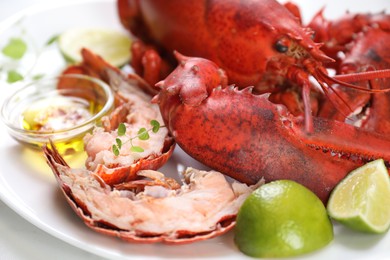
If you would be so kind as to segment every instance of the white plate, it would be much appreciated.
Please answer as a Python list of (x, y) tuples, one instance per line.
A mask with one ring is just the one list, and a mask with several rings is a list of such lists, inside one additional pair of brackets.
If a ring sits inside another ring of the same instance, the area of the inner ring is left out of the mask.
[[(113, 258), (151, 259), (156, 258), (194, 258), (215, 259), (219, 258), (230, 259), (240, 259), (247, 258), (238, 251), (233, 242), (232, 231), (228, 234), (217, 238), (188, 245), (176, 246), (169, 246), (158, 244), (149, 245), (129, 244), (115, 238), (98, 234), (86, 227), (68, 206), (58, 188), (56, 182), (41, 153), (32, 151), (21, 146), (9, 137), (3, 124), (0, 124), (0, 195), (2, 200), (20, 215), (39, 228), (60, 239), (79, 248), (104, 257)], [(115, 1), (110, 0), (96, 0), (92, 1), (79, 1), (59, 6), (49, 6), (30, 9), (26, 12), (21, 24), (32, 37), (34, 44), (39, 47), (51, 37), (71, 27), (82, 26), (108, 27), (123, 30), (117, 18)], [(371, 257), (380, 258), (387, 258), (390, 241), (390, 234), (377, 236), (354, 233), (335, 224), (335, 240), (324, 249), (305, 256), (303, 258), (330, 259), (338, 258), (343, 259), (351, 258), (355, 259)], [(328, 2), (325, 14), (329, 16), (340, 16), (348, 7), (352, 11), (380, 11), (388, 6), (388, 0), (377, 0), (369, 2), (365, 0), (332, 1), (302, 1), (297, 1), (303, 8), (304, 17), (306, 21), (320, 8)], [(40, 63), (41, 69), (48, 74), (57, 73), (64, 64), (58, 56), (58, 50), (48, 50), (48, 57), (44, 57)], [(164, 167), (164, 171), (175, 171), (178, 164), (182, 163), (189, 166), (202, 167), (178, 150), (168, 166)], [(14, 33), (13, 23), (21, 17), (20, 14), (0, 24), (0, 33), (2, 33), (2, 41)], [(3, 98), (16, 88), (18, 84), (11, 88), (4, 83), (4, 78), (0, 78), (1, 82), (0, 89), (0, 105)], [(82, 158), (74, 158), (68, 161), (72, 166), (82, 165)]]

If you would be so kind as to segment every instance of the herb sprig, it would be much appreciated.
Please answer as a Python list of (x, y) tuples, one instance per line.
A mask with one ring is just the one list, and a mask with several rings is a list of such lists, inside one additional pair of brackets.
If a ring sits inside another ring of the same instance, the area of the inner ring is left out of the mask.
[[(160, 124), (157, 120), (151, 120), (150, 123), (151, 127), (148, 129), (144, 128), (144, 127), (139, 129), (136, 136), (130, 137), (124, 142), (118, 137), (115, 141), (116, 143), (112, 145), (112, 150), (115, 156), (118, 156), (120, 153), (120, 151), (124, 144), (130, 142), (131, 148), (129, 149), (133, 152), (143, 152), (144, 150), (142, 147), (134, 145), (132, 141), (136, 139), (143, 140), (148, 140), (150, 137), (149, 132), (157, 133), (162, 126)], [(126, 127), (124, 123), (120, 123), (118, 127), (117, 132), (118, 136), (124, 136), (126, 135)]]
[[(2, 59), (0, 66), (0, 71), (5, 73), (7, 83), (12, 83), (23, 80), (28, 76), (35, 80), (39, 79), (43, 76), (42, 74), (34, 75), (30, 75), (37, 63), (44, 49), (52, 44), (57, 41), (58, 35), (56, 35), (50, 38), (41, 49), (37, 49), (33, 42), (32, 38), (18, 22), (15, 26), (21, 27), (20, 30), (21, 31), (19, 36), (14, 36), (10, 37), (4, 46), (0, 49), (0, 52), (5, 59)], [(30, 49), (32, 54), (33, 52), (35, 56), (33, 63), (30, 67), (25, 68), (26, 72), (23, 73), (19, 70), (23, 70), (22, 62), (28, 51)]]
[[(10, 60), (17, 61), (21, 60), (22, 58), (25, 54), (27, 50), (27, 45), (25, 41), (21, 38), (18, 38), (14, 37), (9, 39), (8, 43), (2, 48), (1, 53)], [(24, 76), (15, 69), (9, 69), (7, 72), (7, 82), (10, 83), (17, 82), (15, 81), (23, 80)]]

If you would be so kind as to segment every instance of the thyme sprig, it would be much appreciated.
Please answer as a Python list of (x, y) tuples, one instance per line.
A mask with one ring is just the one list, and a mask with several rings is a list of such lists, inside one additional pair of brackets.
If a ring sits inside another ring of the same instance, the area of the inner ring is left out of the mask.
[(116, 143), (112, 145), (112, 150), (115, 156), (118, 156), (123, 145), (129, 142), (131, 146), (130, 150), (133, 152), (142, 152), (145, 150), (141, 147), (133, 144), (133, 140), (137, 139), (142, 140), (148, 140), (150, 137), (149, 132), (157, 133), (162, 126), (160, 124), (157, 120), (151, 120), (150, 122), (151, 128), (147, 129), (143, 127), (138, 130), (137, 135), (130, 137), (124, 142), (119, 138), (121, 136), (125, 136), (126, 134), (126, 127), (124, 123), (120, 123), (117, 130), (118, 138), (114, 139)]

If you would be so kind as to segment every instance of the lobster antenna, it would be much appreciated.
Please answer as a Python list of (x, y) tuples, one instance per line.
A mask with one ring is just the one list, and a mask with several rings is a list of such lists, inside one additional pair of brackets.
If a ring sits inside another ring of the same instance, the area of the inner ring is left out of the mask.
[(390, 78), (390, 69), (385, 69), (387, 70), (380, 70), (368, 72), (363, 72), (343, 75), (339, 75), (331, 77), (322, 71), (318, 71), (322, 76), (328, 80), (343, 86), (358, 90), (365, 92), (373, 93), (377, 93), (390, 92), (390, 88), (384, 89), (369, 89), (357, 86), (341, 80), (354, 81), (360, 81), (369, 80), (377, 78)]
[(383, 70), (378, 70), (361, 72), (348, 74), (342, 75), (335, 75), (334, 78), (341, 81), (348, 82), (360, 81), (369, 80), (380, 78), (390, 78), (390, 69), (381, 69)]
[[(353, 112), (352, 108), (349, 105), (340, 95), (330, 84), (326, 85), (324, 85), (325, 80), (326, 82), (327, 77), (324, 77), (323, 74), (319, 74), (318, 77), (323, 81), (318, 81), (325, 94), (333, 105), (337, 108), (337, 105), (341, 103), (340, 102), (336, 102), (336, 100), (341, 100), (342, 104), (346, 106), (351, 113)], [(337, 99), (333, 99), (329, 94), (329, 90), (330, 90), (339, 98)], [(349, 116), (343, 111), (339, 110), (340, 113), (346, 118)]]

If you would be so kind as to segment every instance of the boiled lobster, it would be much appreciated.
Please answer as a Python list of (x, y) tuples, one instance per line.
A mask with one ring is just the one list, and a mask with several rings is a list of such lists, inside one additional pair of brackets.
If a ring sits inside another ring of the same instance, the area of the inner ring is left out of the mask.
[[(208, 58), (189, 58), (178, 54), (178, 68), (157, 85), (162, 89), (154, 100), (159, 103), (165, 123), (179, 145), (190, 155), (209, 166), (244, 182), (253, 183), (263, 176), (268, 181), (276, 179), (293, 179), (312, 189), (323, 201), (327, 200), (330, 191), (349, 171), (370, 160), (381, 157), (389, 163), (390, 147), (389, 136), (376, 133), (377, 127), (362, 129), (348, 124), (356, 124), (347, 118), (357, 110), (371, 105), (371, 101), (388, 103), (388, 80), (378, 81), (377, 78), (390, 78), (390, 71), (385, 62), (376, 61), (385, 66), (359, 67), (347, 70), (351, 61), (358, 58), (358, 46), (354, 50), (346, 44), (365, 44), (365, 49), (370, 49), (368, 41), (354, 42), (356, 35), (368, 28), (376, 28), (388, 36), (389, 15), (383, 13), (376, 15), (348, 15), (337, 24), (350, 24), (337, 41), (339, 47), (322, 49), (324, 45), (332, 46), (333, 37), (325, 34), (330, 27), (319, 12), (311, 23), (313, 28), (301, 26), (298, 9), (291, 3), (285, 6), (274, 0), (248, 1), (200, 1), (118, 0), (118, 9), (122, 24), (144, 43), (137, 41), (133, 46), (134, 57), (132, 64), (137, 73), (146, 75), (146, 79), (151, 83), (166, 62), (172, 63), (171, 53), (176, 50), (187, 56)], [(378, 126), (380, 119), (375, 114), (382, 116), (386, 108), (379, 104), (371, 108), (371, 115), (366, 115), (365, 122), (376, 121)], [(338, 111), (339, 122), (328, 116), (333, 109)], [(336, 50), (350, 58), (341, 61), (335, 54)], [(314, 77), (322, 90), (318, 90), (309, 79), (310, 75)], [(330, 76), (327, 68), (336, 68), (337, 75)], [(366, 18), (364, 23), (354, 27), (354, 21)], [(323, 118), (310, 116), (320, 110)], [(354, 97), (360, 96), (364, 100), (354, 103)], [(345, 87), (359, 91), (349, 93)], [(318, 31), (321, 38), (316, 38), (314, 30)], [(380, 52), (380, 57), (385, 57), (387, 52)], [(316, 43), (313, 38), (324, 42)], [(282, 102), (285, 106), (273, 104)], [(363, 144), (355, 140), (365, 140)], [(298, 116), (304, 114), (304, 120)], [(386, 133), (389, 129), (378, 132)]]
[[(305, 185), (313, 191), (325, 202), (334, 186), (351, 170), (372, 159), (383, 158), (390, 165), (390, 136), (374, 132), (379, 126), (361, 128), (330, 118), (322, 108), (323, 93), (313, 88), (308, 76), (312, 74), (335, 103), (341, 98), (331, 83), (350, 86), (367, 91), (368, 100), (376, 105), (366, 122), (384, 118), (378, 107), (389, 98), (381, 89), (387, 89), (387, 81), (377, 82), (372, 77), (388, 77), (388, 71), (376, 71), (380, 67), (346, 70), (355, 56), (353, 49), (348, 49), (347, 58), (337, 63), (341, 71), (352, 74), (329, 76), (325, 66), (332, 61), (311, 38), (313, 32), (302, 28), (296, 17), (299, 13), (292, 4), (285, 8), (274, 1), (268, 0), (253, 2), (244, 0), (240, 6), (234, 1), (208, 1), (207, 5), (200, 1), (118, 1), (122, 21), (149, 44), (157, 44), (154, 49), (137, 41), (133, 46), (133, 65), (136, 71), (143, 74), (145, 81), (136, 76), (124, 77), (119, 71), (91, 52), (83, 50), (83, 64), (71, 67), (64, 73), (81, 73), (98, 77), (110, 83), (116, 93), (116, 108), (111, 115), (103, 120), (103, 127), (85, 138), (88, 156), (87, 169), (71, 169), (54, 147), (44, 147), (45, 156), (56, 177), (69, 204), (88, 226), (97, 231), (129, 241), (146, 242), (186, 243), (209, 238), (225, 233), (234, 226), (236, 214), (243, 200), (265, 180), (292, 179)], [(144, 158), (127, 161), (133, 156), (125, 152), (115, 156), (110, 148), (118, 137), (117, 130), (120, 123), (125, 123), (130, 132), (135, 122), (142, 121), (142, 106), (155, 111), (149, 97), (137, 90), (136, 86), (151, 94), (159, 93), (151, 101), (158, 104), (161, 116), (168, 130), (159, 137), (158, 153), (147, 154)], [(216, 171), (205, 172), (189, 168), (183, 172), (184, 181), (182, 185), (154, 170), (167, 160), (173, 149), (172, 137), (190, 155), (212, 168), (247, 184), (229, 183)], [(154, 82), (169, 72), (170, 53), (176, 46), (194, 52), (202, 51), (221, 65), (200, 57), (190, 58), (175, 52), (179, 66), (153, 89), (146, 82)], [(295, 107), (273, 103), (299, 88), (303, 89), (305, 117), (293, 115), (289, 110)], [(102, 134), (111, 136), (107, 145), (91, 148), (94, 138)], [(191, 33), (198, 41), (187, 47), (188, 26), (197, 25)], [(184, 21), (170, 20), (173, 7), (184, 8), (188, 11), (174, 13)], [(307, 119), (313, 106), (323, 113), (323, 117), (313, 117), (309, 123)], [(272, 9), (262, 17), (255, 16), (253, 9), (265, 7)], [(221, 34), (208, 34), (205, 27)], [(361, 79), (370, 79), (370, 84), (361, 83)], [(352, 86), (344, 81), (357, 81)], [(169, 44), (166, 37), (174, 37)], [(123, 156), (126, 160), (125, 165), (120, 160)], [(232, 85), (235, 80), (240, 88)], [(237, 23), (232, 26), (231, 17)], [(288, 12), (295, 9), (294, 16)], [(348, 96), (340, 100), (349, 101)], [(204, 18), (212, 23), (204, 23)]]
[[(224, 1), (176, 1), (148, 0), (144, 1), (132, 0), (118, 0), (118, 9), (122, 24), (145, 43), (153, 46), (164, 57), (169, 56), (176, 50), (185, 55), (206, 58), (214, 62), (226, 71), (231, 83), (241, 87), (254, 86), (254, 92), (259, 93), (274, 92), (278, 96), (270, 98), (275, 102), (283, 103), (289, 106), (292, 111), (305, 114), (307, 130), (311, 131), (311, 110), (318, 110), (316, 89), (309, 80), (309, 76), (314, 76), (324, 92), (336, 106), (350, 108), (347, 103), (336, 95), (327, 95), (334, 92), (332, 86), (334, 82), (364, 91), (375, 92), (381, 90), (370, 90), (349, 84), (345, 81), (354, 81), (379, 77), (390, 77), (390, 70), (373, 73), (363, 73), (358, 76), (353, 74), (343, 77), (343, 82), (337, 80), (338, 76), (330, 77), (326, 69), (335, 60), (325, 54), (321, 49), (322, 43), (314, 43), (313, 39), (315, 33), (310, 27), (305, 28), (300, 24), (299, 13), (291, 3), (287, 9), (275, 0), (247, 1), (238, 1), (234, 0)], [(133, 57), (132, 65), (138, 73), (144, 74), (150, 84), (155, 79), (162, 62), (149, 48), (140, 47), (138, 41), (133, 47)], [(327, 29), (326, 25), (320, 21), (318, 14), (312, 24), (323, 34)], [(377, 15), (367, 22), (372, 24), (379, 19), (383, 20), (383, 27), (387, 27), (389, 15)], [(352, 39), (355, 29), (347, 31), (344, 38)], [(290, 93), (297, 90), (296, 85), (300, 90), (300, 96)], [(285, 88), (288, 98), (284, 96)], [(295, 10), (293, 15), (289, 10)], [(349, 18), (351, 23), (355, 22)]]
[(304, 121), (302, 117), (295, 117), (282, 105), (271, 103), (268, 99), (269, 94), (258, 95), (252, 94), (252, 86), (240, 90), (233, 86), (228, 86), (226, 76), (216, 64), (208, 60), (200, 58), (189, 58), (178, 54), (179, 66), (164, 80), (157, 84), (162, 90), (153, 100), (159, 104), (165, 124), (170, 130), (175, 140), (182, 149), (197, 160), (242, 182), (254, 183), (264, 176), (266, 181), (281, 179), (292, 179), (311, 189), (325, 202), (332, 190), (348, 172), (368, 161), (377, 158), (384, 158), (389, 166), (390, 160), (390, 137), (349, 125), (341, 122), (315, 117), (313, 123), (313, 133), (307, 133), (304, 129)]

